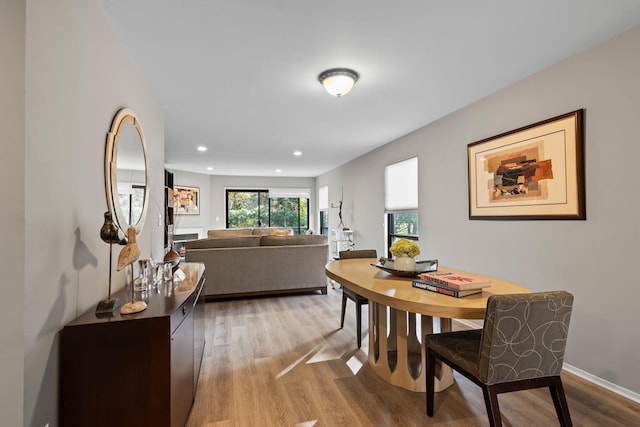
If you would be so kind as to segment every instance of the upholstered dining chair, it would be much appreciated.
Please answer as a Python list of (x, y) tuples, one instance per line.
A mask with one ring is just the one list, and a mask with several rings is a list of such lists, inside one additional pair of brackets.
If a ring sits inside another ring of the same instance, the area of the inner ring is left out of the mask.
[[(341, 323), (340, 328), (342, 329), (344, 325), (345, 314), (347, 299), (352, 300), (356, 306), (357, 347), (361, 349), (362, 331), (362, 306), (368, 304), (368, 299), (348, 289), (343, 286), (341, 317)], [(374, 249), (365, 249), (363, 250), (357, 250), (339, 251), (339, 259), (368, 258), (377, 258), (377, 251)]]
[(425, 336), (426, 364), (426, 405), (428, 417), (434, 415), (434, 378), (437, 358), (481, 387), (483, 392), (490, 426), (502, 426), (497, 394), (542, 387), (549, 387), (559, 421), (561, 426), (572, 426), (570, 415), (560, 375), (562, 367), (574, 295), (564, 291), (553, 291), (527, 294), (495, 295), (488, 298), (483, 329), (432, 334)]

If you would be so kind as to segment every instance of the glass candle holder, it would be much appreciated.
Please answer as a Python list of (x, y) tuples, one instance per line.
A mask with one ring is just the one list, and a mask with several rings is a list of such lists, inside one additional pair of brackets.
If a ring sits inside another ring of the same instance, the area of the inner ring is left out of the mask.
[(163, 264), (163, 278), (165, 282), (171, 282), (173, 281), (173, 277), (172, 264), (169, 262), (167, 262)]
[(149, 283), (148, 277), (149, 273), (149, 268), (150, 268), (148, 260), (139, 260), (139, 275), (138, 279), (134, 283), (134, 287), (135, 291), (147, 291)]

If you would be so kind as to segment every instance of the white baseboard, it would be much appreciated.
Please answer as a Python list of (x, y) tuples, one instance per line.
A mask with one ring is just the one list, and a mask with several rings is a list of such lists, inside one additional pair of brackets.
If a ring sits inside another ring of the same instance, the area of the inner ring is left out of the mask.
[(631, 400), (637, 403), (640, 403), (640, 394), (624, 388), (601, 378), (587, 372), (565, 363), (563, 366), (564, 370), (594, 384), (613, 392), (621, 396)]
[[(640, 394), (624, 388), (587, 372), (565, 363), (563, 365), (563, 369), (570, 373), (594, 384), (635, 402), (640, 404)], [(467, 327), (474, 329), (482, 328), (483, 322), (478, 320), (454, 319), (459, 323)]]

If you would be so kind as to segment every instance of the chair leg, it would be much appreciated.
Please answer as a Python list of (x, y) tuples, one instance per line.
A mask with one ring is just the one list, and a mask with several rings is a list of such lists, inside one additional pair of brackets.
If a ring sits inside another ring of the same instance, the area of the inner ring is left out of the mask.
[(342, 329), (344, 325), (345, 315), (345, 314), (347, 299), (346, 294), (345, 296), (344, 291), (343, 289), (342, 301), (341, 318), (341, 322), (340, 329)]
[(362, 312), (362, 307), (360, 303), (356, 302), (356, 308), (357, 336), (357, 347), (361, 349), (362, 328), (362, 320), (361, 316)]
[(562, 378), (558, 377), (552, 379), (549, 388), (560, 424), (563, 427), (572, 427), (572, 423), (561, 379)]
[(489, 385), (482, 385), (482, 388), (485, 401), (486, 408), (490, 426), (495, 427), (501, 427), (502, 425), (498, 401), (497, 395), (496, 391), (494, 387)]
[(427, 415), (431, 418), (434, 414), (434, 393), (435, 371), (435, 365), (436, 359), (434, 354), (427, 347), (425, 356), (426, 358), (426, 401)]

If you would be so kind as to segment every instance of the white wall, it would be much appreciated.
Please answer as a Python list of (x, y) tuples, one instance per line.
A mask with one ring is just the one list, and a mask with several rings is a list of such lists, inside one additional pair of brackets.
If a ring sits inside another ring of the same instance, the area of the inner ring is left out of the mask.
[(386, 256), (387, 252), (384, 246), (385, 239), (384, 232), (385, 223), (384, 212), (384, 166), (410, 157), (402, 152), (395, 153), (392, 149), (388, 154), (380, 158), (375, 158), (373, 163), (369, 163), (368, 155), (361, 157), (333, 171), (318, 178), (317, 183), (318, 188), (324, 185), (328, 185), (329, 203), (329, 239), (331, 239), (331, 229), (341, 228), (339, 222), (339, 209), (330, 206), (338, 206), (342, 197), (342, 216), (344, 227), (354, 230), (353, 238), (356, 249), (376, 249), (379, 256)]
[[(58, 425), (59, 359), (60, 330), (65, 324), (86, 310), (94, 310), (97, 302), (107, 296), (109, 247), (98, 236), (107, 207), (104, 186), (104, 156), (106, 136), (116, 111), (125, 106), (134, 110), (139, 118), (145, 134), (151, 171), (149, 218), (158, 218), (163, 202), (164, 126), (161, 106), (133, 60), (119, 40), (97, 0), (82, 1), (66, 0), (56, 1), (28, 0), (26, 14), (26, 161), (25, 217), (26, 264), (24, 295), (13, 301), (24, 308), (24, 345), (26, 353), (24, 361), (24, 426)], [(142, 257), (162, 257), (163, 231), (156, 221), (149, 219), (138, 239)], [(123, 288), (123, 275), (114, 270), (114, 289)]]
[[(637, 327), (637, 302), (640, 298), (640, 289), (637, 269), (640, 235), (640, 198), (634, 195), (639, 179), (640, 145), (638, 141), (640, 54), (640, 27), (547, 69), (318, 178), (317, 186), (329, 184), (330, 200), (335, 200), (340, 186), (344, 186), (350, 226), (357, 230), (356, 246), (374, 247), (383, 252), (383, 166), (418, 153), (419, 175), (421, 259), (438, 258), (442, 264), (510, 280), (534, 290), (566, 289), (576, 295), (565, 363), (613, 384), (623, 392), (640, 393), (640, 372), (636, 362), (640, 354), (640, 333)], [(466, 144), (575, 110), (585, 108), (586, 193), (587, 221), (469, 221), (468, 214)], [(332, 228), (337, 224), (336, 212), (330, 210)]]
[(25, 236), (24, 223), (25, 195), (25, 159), (24, 146), (25, 106), (24, 91), (26, 6), (23, 0), (7, 0), (0, 2), (0, 55), (2, 59), (0, 70), (0, 136), (2, 143), (2, 154), (0, 158), (0, 179), (4, 184), (6, 196), (0, 212), (0, 222), (3, 226), (3, 243), (0, 247), (0, 269), (2, 273), (2, 296), (0, 300), (0, 322), (3, 326), (0, 335), (0, 390), (0, 414), (2, 414), (2, 424), (8, 426), (23, 426), (23, 372), (25, 351), (23, 338), (24, 330), (23, 307), (25, 264)]
[(200, 215), (177, 215), (175, 219), (176, 229), (195, 228), (203, 228), (205, 234), (208, 229), (226, 228), (226, 212), (225, 189), (267, 189), (271, 187), (288, 188), (311, 188), (311, 197), (309, 202), (310, 226), (315, 232), (319, 232), (317, 225), (317, 219), (313, 214), (316, 210), (317, 191), (314, 178), (266, 177), (224, 176), (199, 174), (181, 171), (174, 171), (174, 184), (179, 185), (200, 187), (201, 201)]
[(174, 227), (177, 232), (187, 229), (199, 229), (202, 234), (201, 237), (206, 237), (206, 233), (208, 229), (211, 205), (209, 196), (210, 190), (210, 176), (205, 174), (200, 174), (182, 171), (174, 171), (174, 185), (196, 187), (200, 190), (200, 215), (174, 215)]

